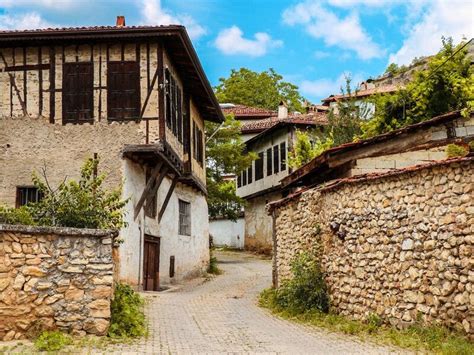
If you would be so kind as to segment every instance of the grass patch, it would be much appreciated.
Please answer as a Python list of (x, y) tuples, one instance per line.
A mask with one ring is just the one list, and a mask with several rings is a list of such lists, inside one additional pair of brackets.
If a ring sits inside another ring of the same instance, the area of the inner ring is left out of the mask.
[(37, 350), (42, 351), (58, 351), (62, 349), (66, 346), (70, 345), (74, 342), (70, 336), (59, 331), (45, 331), (40, 334), (38, 338), (35, 340), (34, 344)]
[(119, 339), (135, 338), (145, 336), (147, 332), (144, 311), (143, 312), (144, 299), (128, 285), (120, 283), (116, 283), (114, 297), (111, 303), (111, 321), (108, 333), (109, 338), (121, 338)]
[(406, 329), (400, 330), (387, 325), (383, 325), (381, 320), (378, 316), (374, 315), (369, 316), (365, 322), (353, 320), (347, 318), (333, 313), (324, 313), (316, 309), (305, 311), (300, 309), (286, 308), (279, 305), (277, 291), (273, 289), (266, 289), (260, 294), (259, 301), (259, 305), (270, 310), (275, 314), (283, 318), (326, 329), (332, 331), (357, 336), (364, 339), (368, 338), (379, 343), (387, 344), (409, 349), (434, 352), (434, 353), (452, 355), (456, 354), (463, 355), (474, 354), (474, 344), (463, 335), (442, 327), (426, 326), (419, 324), (414, 324)]
[(208, 264), (207, 273), (209, 274), (218, 275), (222, 274), (222, 270), (218, 267), (218, 261), (216, 257), (212, 255), (212, 251), (211, 249), (210, 257), (209, 266)]

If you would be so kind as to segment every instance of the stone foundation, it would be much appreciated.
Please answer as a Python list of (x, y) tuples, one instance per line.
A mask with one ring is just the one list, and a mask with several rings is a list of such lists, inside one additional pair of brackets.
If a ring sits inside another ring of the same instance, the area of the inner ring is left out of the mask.
[(361, 177), (343, 180), (331, 186), (316, 188), (272, 205), (276, 225), (275, 240), (276, 255), (274, 270), (277, 284), (291, 276), (290, 265), (296, 254), (306, 250), (315, 250), (327, 275), (332, 307), (338, 313), (358, 319), (365, 319), (372, 313), (397, 326), (403, 326), (421, 318), (423, 322), (462, 329), (472, 336), (474, 332), (474, 261), (473, 257), (474, 233), (474, 161), (471, 157), (449, 162), (376, 176)]
[(24, 339), (46, 329), (58, 329), (78, 335), (92, 334), (103, 335), (107, 332), (110, 319), (110, 302), (113, 291), (113, 276), (114, 268), (112, 253), (114, 232), (84, 229), (35, 227), (0, 225), (0, 340)]

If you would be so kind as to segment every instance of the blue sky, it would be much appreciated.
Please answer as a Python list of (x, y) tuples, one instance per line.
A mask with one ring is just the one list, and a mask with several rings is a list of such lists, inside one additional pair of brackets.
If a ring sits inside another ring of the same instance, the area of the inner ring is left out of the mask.
[(462, 37), (471, 38), (474, 33), (474, 0), (294, 0), (290, 1), (272, 0), (114, 0), (0, 0), (0, 29), (18, 29), (65, 26), (114, 25), (116, 15), (125, 15), (127, 25), (183, 24), (187, 27), (211, 84), (216, 85), (220, 77), (228, 76), (230, 69), (244, 67), (259, 71), (272, 67), (287, 80), (299, 86), (302, 94), (311, 101), (317, 103), (329, 94), (338, 93), (345, 75), (351, 75), (355, 83), (382, 73), (389, 62), (407, 64), (416, 56), (435, 54), (441, 44), (441, 36), (451, 36), (458, 42)]

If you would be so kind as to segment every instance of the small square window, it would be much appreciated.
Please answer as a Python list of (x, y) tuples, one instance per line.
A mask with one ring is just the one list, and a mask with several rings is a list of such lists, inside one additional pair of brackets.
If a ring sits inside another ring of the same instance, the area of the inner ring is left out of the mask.
[(191, 236), (191, 226), (190, 203), (179, 199), (179, 235)]
[(40, 201), (42, 197), (40, 192), (37, 187), (31, 186), (28, 186), (24, 187), (17, 187), (16, 206), (18, 208), (27, 204), (32, 203), (38, 202)]

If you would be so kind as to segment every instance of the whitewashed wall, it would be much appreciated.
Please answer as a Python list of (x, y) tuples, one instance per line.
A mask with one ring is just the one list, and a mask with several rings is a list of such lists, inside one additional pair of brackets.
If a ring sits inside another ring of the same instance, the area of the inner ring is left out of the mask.
[[(143, 208), (137, 220), (133, 220), (133, 211), (145, 187), (145, 174), (142, 167), (129, 161), (124, 161), (124, 173), (125, 177), (124, 196), (131, 198), (127, 206), (126, 220), (128, 224), (121, 232), (121, 237), (124, 241), (120, 248), (120, 279), (136, 286), (142, 284), (143, 276), (143, 246), (144, 234), (160, 237), (160, 284), (165, 285), (189, 277), (197, 275), (206, 269), (209, 261), (209, 233), (208, 208), (205, 196), (197, 190), (182, 184), (177, 185), (167, 207), (160, 224), (154, 219), (144, 216)], [(191, 236), (178, 235), (179, 212), (178, 207), (178, 198), (191, 203)], [(159, 212), (171, 183), (171, 179), (165, 178), (158, 191), (158, 199), (157, 208)], [(175, 256), (175, 278), (169, 278), (170, 256)]]
[(209, 221), (209, 226), (210, 234), (213, 238), (214, 245), (220, 247), (225, 246), (238, 249), (244, 249), (245, 223), (245, 218), (238, 218), (235, 222), (228, 219), (214, 219)]

